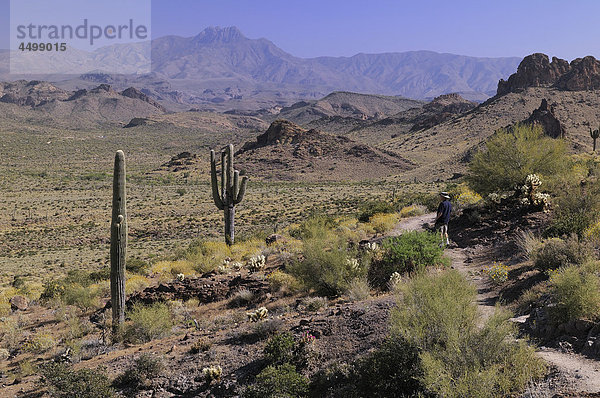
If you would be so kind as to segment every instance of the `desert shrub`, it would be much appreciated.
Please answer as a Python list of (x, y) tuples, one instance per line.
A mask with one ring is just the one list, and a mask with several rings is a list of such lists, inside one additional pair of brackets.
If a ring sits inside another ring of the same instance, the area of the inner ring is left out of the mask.
[(508, 267), (502, 263), (498, 263), (494, 262), (495, 263), (484, 270), (490, 279), (494, 284), (502, 284), (508, 280)]
[(39, 383), (42, 387), (46, 387), (52, 397), (59, 398), (112, 398), (116, 396), (115, 391), (111, 388), (109, 380), (105, 373), (101, 370), (95, 369), (82, 369), (75, 371), (70, 368), (67, 364), (52, 362), (41, 366), (40, 371), (41, 376)]
[(147, 385), (153, 379), (161, 375), (164, 369), (164, 363), (162, 357), (149, 353), (142, 353), (126, 371), (114, 379), (113, 385), (136, 389), (140, 386)]
[(373, 215), (380, 213), (386, 214), (387, 213), (392, 213), (396, 212), (397, 207), (390, 203), (385, 201), (369, 201), (360, 206), (358, 217), (357, 217), (359, 221), (365, 223), (369, 221)]
[(45, 333), (37, 333), (30, 338), (24, 345), (23, 347), (25, 351), (38, 354), (45, 352), (55, 347), (56, 341), (52, 335)]
[(400, 286), (401, 293), (398, 307), (393, 310), (391, 328), (394, 336), (401, 336), (411, 345), (418, 348), (422, 374), (420, 378), (426, 392), (445, 397), (484, 397), (507, 396), (525, 387), (532, 379), (541, 377), (545, 372), (543, 361), (536, 356), (533, 349), (523, 341), (516, 341), (517, 327), (509, 321), (511, 314), (497, 308), (496, 313), (486, 321), (481, 329), (477, 325), (476, 291), (458, 271), (448, 271), (432, 275), (421, 274)]
[(382, 398), (396, 396), (414, 396), (423, 390), (420, 379), (422, 373), (418, 349), (403, 338), (399, 337), (389, 338), (374, 352), (358, 360), (355, 366), (354, 377), (354, 387), (360, 396), (378, 397)]
[(141, 275), (133, 275), (127, 277), (125, 285), (125, 291), (127, 296), (135, 292), (141, 291), (145, 289), (150, 283), (150, 282), (145, 276)]
[(205, 352), (209, 350), (212, 346), (211, 342), (203, 338), (199, 338), (196, 342), (193, 343), (190, 349), (191, 354), (196, 354), (201, 352)]
[(231, 307), (239, 307), (244, 306), (250, 304), (254, 300), (255, 296), (253, 292), (246, 288), (239, 290), (232, 294), (229, 301), (228, 305)]
[(129, 272), (140, 275), (147, 275), (151, 268), (149, 263), (139, 258), (130, 257), (126, 261), (126, 270)]
[(598, 221), (598, 213), (600, 210), (600, 195), (598, 183), (589, 183), (584, 186), (578, 185), (570, 185), (561, 187), (560, 194), (556, 200), (556, 206), (550, 226), (544, 233), (547, 236), (559, 236), (576, 234), (580, 239), (584, 237), (585, 231), (592, 226)]
[(427, 232), (415, 231), (403, 233), (401, 236), (389, 238), (383, 241), (381, 246), (383, 253), (380, 260), (373, 261), (369, 270), (369, 280), (376, 286), (385, 288), (390, 279), (390, 276), (395, 272), (401, 274), (409, 272), (424, 270), (428, 266), (442, 265), (445, 261), (443, 257), (443, 248), (440, 247), (439, 237), (435, 234)]
[(328, 306), (328, 299), (325, 297), (321, 297), (318, 296), (314, 297), (308, 297), (302, 300), (301, 304), (306, 310), (311, 312), (315, 312), (319, 310)]
[(270, 338), (264, 348), (264, 357), (271, 365), (279, 365), (287, 363), (292, 363), (294, 358), (294, 353), (295, 341), (293, 335), (289, 332), (283, 332), (285, 333), (280, 333)]
[(325, 223), (319, 220), (315, 220), (311, 223), (307, 223), (304, 230), (303, 259), (292, 264), (289, 268), (290, 273), (300, 280), (305, 285), (321, 294), (329, 296), (336, 296), (344, 292), (353, 279), (365, 275), (367, 268), (364, 262), (357, 259), (356, 250), (351, 250), (348, 246), (348, 242)]
[(89, 285), (85, 286), (75, 283), (65, 284), (62, 294), (63, 301), (69, 305), (73, 305), (85, 311), (89, 310), (98, 306), (99, 304), (99, 289), (91, 288)]
[(366, 299), (370, 297), (370, 287), (366, 279), (367, 278), (357, 278), (351, 281), (345, 293), (351, 301), (361, 301)]
[(1, 322), (0, 323), (0, 335), (3, 346), (7, 348), (10, 351), (15, 351), (21, 347), (21, 342), (23, 335), (23, 331), (22, 327), (20, 323), (17, 319), (12, 318), (8, 318)]
[(467, 184), (462, 183), (450, 188), (445, 189), (447, 190), (458, 208), (462, 208), (471, 207), (483, 202), (483, 197), (469, 188)]
[(267, 280), (269, 283), (272, 292), (294, 293), (300, 291), (302, 287), (301, 283), (292, 275), (282, 271), (277, 270), (267, 275)]
[(386, 213), (388, 214), (380, 213), (376, 213), (370, 218), (369, 223), (370, 225), (377, 234), (382, 234), (394, 228), (398, 221), (398, 216), (394, 213)]
[(309, 382), (307, 378), (297, 372), (293, 365), (289, 364), (284, 364), (277, 366), (269, 366), (262, 371), (257, 375), (255, 383), (244, 392), (244, 397), (249, 398), (279, 398), (283, 397), (290, 398), (299, 398), (308, 396), (309, 386)]
[(532, 259), (536, 251), (542, 246), (543, 242), (540, 237), (536, 236), (533, 232), (529, 231), (519, 231), (515, 238), (515, 243), (521, 253), (525, 259)]
[(561, 268), (552, 273), (550, 280), (550, 292), (556, 304), (552, 309), (551, 313), (553, 317), (557, 322), (561, 322), (583, 318), (594, 320), (600, 318), (600, 263), (596, 262), (589, 262), (582, 266), (573, 265)]
[(147, 342), (157, 338), (161, 338), (169, 335), (173, 326), (172, 316), (168, 306), (164, 303), (158, 302), (146, 307), (140, 303), (135, 303), (128, 313), (129, 320), (125, 326), (124, 336), (125, 340), (135, 343)]
[(571, 163), (566, 150), (566, 144), (563, 140), (546, 137), (539, 126), (518, 125), (511, 129), (503, 129), (496, 132), (485, 144), (485, 150), (476, 153), (469, 165), (469, 174), (466, 179), (470, 187), (480, 194), (485, 195), (493, 192), (514, 190), (517, 186), (522, 185), (528, 174), (537, 174), (547, 178), (556, 176), (566, 171)]
[(545, 270), (554, 269), (572, 264), (581, 264), (593, 257), (593, 250), (587, 242), (579, 240), (576, 235), (572, 235), (566, 239), (555, 238), (546, 239), (543, 243), (533, 254), (534, 263), (535, 267), (541, 270)]
[(402, 218), (418, 216), (425, 214), (428, 210), (426, 206), (417, 204), (412, 204), (401, 208), (398, 215)]
[(268, 338), (276, 334), (280, 331), (283, 326), (284, 322), (281, 318), (272, 318), (256, 322), (254, 325), (252, 331), (253, 336), (261, 340)]

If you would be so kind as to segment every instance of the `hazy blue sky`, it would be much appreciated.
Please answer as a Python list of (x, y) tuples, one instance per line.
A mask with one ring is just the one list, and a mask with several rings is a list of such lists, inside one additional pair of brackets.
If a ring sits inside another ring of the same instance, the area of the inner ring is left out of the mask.
[[(523, 56), (533, 52), (542, 52), (570, 60), (585, 55), (600, 57), (600, 29), (597, 24), (600, 19), (600, 1), (594, 0), (519, 0), (490, 1), (486, 0), (438, 0), (424, 1), (374, 0), (370, 1), (348, 0), (305, 0), (299, 1), (263, 0), (152, 0), (152, 36), (158, 37), (170, 34), (192, 37), (208, 26), (237, 26), (249, 38), (265, 37), (292, 55), (307, 57), (326, 55), (349, 56), (358, 53), (399, 52), (413, 50), (429, 50), (476, 56)], [(8, 0), (0, 0), (0, 48), (7, 48), (8, 24)]]

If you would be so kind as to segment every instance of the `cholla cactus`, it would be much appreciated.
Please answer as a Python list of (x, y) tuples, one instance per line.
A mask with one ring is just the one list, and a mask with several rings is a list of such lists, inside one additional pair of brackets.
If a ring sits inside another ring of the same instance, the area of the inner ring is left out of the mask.
[(261, 269), (265, 267), (266, 259), (264, 255), (258, 255), (251, 258), (250, 259), (248, 263), (248, 269), (253, 272)]
[(375, 252), (379, 251), (379, 246), (374, 242), (372, 243), (370, 242), (366, 244), (365, 247), (366, 250), (371, 252)]
[(550, 196), (549, 194), (541, 193), (536, 193), (534, 196), (533, 201), (533, 205), (535, 206), (542, 207), (545, 209), (549, 206), (550, 202)]
[(206, 381), (209, 383), (213, 381), (218, 381), (221, 379), (222, 375), (222, 370), (221, 366), (217, 365), (216, 366), (212, 365), (208, 367), (204, 367), (202, 370), (202, 373)]
[(397, 272), (393, 272), (390, 277), (389, 281), (388, 282), (388, 286), (391, 290), (392, 289), (400, 283), (402, 282), (402, 278), (401, 274)]
[(185, 277), (186, 276), (182, 273), (178, 273), (176, 276), (176, 279), (179, 281), (184, 281)]
[(545, 209), (548, 207), (550, 200), (550, 195), (538, 192), (537, 193), (537, 189), (542, 185), (541, 179), (535, 174), (531, 174), (526, 177), (525, 184), (521, 188), (524, 197), (520, 199), (520, 203), (525, 206), (534, 205), (532, 206), (541, 207)]
[(346, 263), (351, 270), (355, 271), (359, 270), (360, 266), (360, 265), (359, 261), (355, 258), (348, 258), (346, 261)]
[(245, 314), (249, 317), (247, 318), (253, 322), (257, 322), (260, 320), (266, 319), (266, 318), (268, 314), (268, 310), (264, 307), (261, 307), (256, 310)]
[(243, 267), (243, 264), (239, 262), (232, 262), (230, 265), (233, 270), (238, 271)]

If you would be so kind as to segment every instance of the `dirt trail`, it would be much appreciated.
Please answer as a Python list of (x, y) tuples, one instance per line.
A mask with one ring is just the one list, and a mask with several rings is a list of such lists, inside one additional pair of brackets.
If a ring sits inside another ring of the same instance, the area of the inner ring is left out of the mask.
[[(555, 349), (546, 347), (540, 347), (537, 352), (555, 371), (555, 376), (549, 379), (531, 386), (524, 396), (531, 397), (541, 397), (552, 396), (557, 388), (561, 391), (576, 391), (580, 393), (600, 393), (600, 362), (589, 359), (577, 354), (559, 351)], [(476, 251), (465, 248), (457, 248), (452, 245), (445, 250), (445, 254), (452, 259), (452, 267), (466, 276), (477, 288), (477, 303), (482, 322), (493, 314), (495, 305), (498, 299), (497, 295), (493, 290), (488, 279), (481, 272), (489, 263), (486, 258), (485, 249)], [(433, 224), (435, 217), (435, 213), (429, 213), (424, 215), (404, 219), (388, 234), (395, 237), (406, 231), (421, 230), (425, 224)], [(452, 236), (450, 231), (450, 241)]]

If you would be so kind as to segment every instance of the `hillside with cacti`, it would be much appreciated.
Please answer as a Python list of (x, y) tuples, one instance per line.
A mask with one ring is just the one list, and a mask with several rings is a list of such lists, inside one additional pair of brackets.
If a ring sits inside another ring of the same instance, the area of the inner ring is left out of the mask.
[[(555, 85), (516, 87), (476, 106), (456, 95), (442, 96), (427, 104), (372, 121), (350, 115), (306, 120), (306, 125), (249, 115), (193, 111), (175, 113), (127, 114), (131, 120), (81, 125), (55, 124), (36, 110), (49, 95), (63, 95), (50, 85), (38, 82), (19, 86), (38, 92), (32, 104), (0, 104), (5, 112), (0, 121), (0, 354), (0, 396), (15, 397), (294, 397), (298, 398), (419, 396), (438, 397), (594, 397), (600, 392), (600, 257), (597, 248), (600, 238), (600, 158), (596, 155), (598, 90), (569, 90)], [(452, 206), (448, 243), (439, 234), (438, 205), (449, 196)], [(369, 108), (395, 112), (404, 100), (370, 97), (361, 99)], [(156, 106), (131, 89), (126, 99)], [(339, 134), (327, 130), (327, 123), (337, 126)]]

